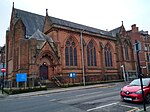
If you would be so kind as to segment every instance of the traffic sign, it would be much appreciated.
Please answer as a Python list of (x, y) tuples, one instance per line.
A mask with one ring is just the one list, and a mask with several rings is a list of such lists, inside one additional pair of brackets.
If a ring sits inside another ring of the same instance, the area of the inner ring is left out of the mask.
[(1, 72), (4, 72), (2, 73), (6, 72), (6, 68), (1, 68)]

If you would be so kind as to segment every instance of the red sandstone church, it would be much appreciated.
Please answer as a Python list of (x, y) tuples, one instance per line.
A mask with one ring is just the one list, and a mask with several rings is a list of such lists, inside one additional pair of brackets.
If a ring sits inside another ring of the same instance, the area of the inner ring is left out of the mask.
[[(46, 10), (46, 16), (44, 16), (29, 12), (14, 8), (13, 5), (11, 18), (10, 23), (10, 28), (7, 32), (6, 39), (6, 60), (7, 72), (8, 80), (11, 82), (12, 86), (16, 86), (15, 79), (17, 73), (28, 73), (28, 85), (30, 85), (30, 81), (34, 79), (39, 79), (44, 82), (57, 82), (57, 84), (85, 83), (84, 82), (88, 83), (115, 80), (119, 80), (123, 79), (123, 68), (126, 75), (131, 76), (136, 75), (136, 62), (134, 48), (133, 46), (134, 40), (133, 34), (139, 34), (139, 38), (141, 38), (141, 34), (136, 26), (137, 25), (133, 25), (131, 31), (126, 31), (123, 25), (123, 21), (121, 26), (115, 29), (110, 31), (106, 31), (80, 24), (49, 16), (48, 14), (48, 10)], [(71, 78), (70, 75), (72, 72), (76, 74), (76, 78)]]

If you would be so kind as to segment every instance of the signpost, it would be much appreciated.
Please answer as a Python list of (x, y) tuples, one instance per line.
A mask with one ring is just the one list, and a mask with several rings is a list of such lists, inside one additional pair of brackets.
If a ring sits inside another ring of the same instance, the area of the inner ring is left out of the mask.
[[(3, 72), (2, 79), (2, 95), (4, 91), (4, 73), (6, 72), (6, 68), (2, 68), (1, 69), (2, 74)], [(4, 67), (4, 63), (3, 62), (3, 67)]]
[(135, 49), (137, 56), (137, 64), (138, 76), (139, 80), (140, 78), (141, 88), (142, 92), (143, 102), (144, 111), (146, 111), (146, 108), (144, 95), (143, 86), (142, 77), (142, 73), (140, 64), (139, 55), (139, 51), (141, 50), (141, 46), (139, 42), (136, 40), (135, 41)]
[(75, 77), (76, 79), (76, 73), (74, 72), (70, 72), (69, 77), (72, 78), (73, 84), (74, 82)]
[[(18, 87), (19, 82), (25, 82), (26, 84), (27, 80), (27, 73), (19, 73), (15, 75), (17, 76), (16, 77), (17, 87)], [(26, 88), (26, 85), (25, 86)]]
[(70, 73), (69, 77), (72, 78), (76, 78), (76, 73), (74, 72), (70, 72)]

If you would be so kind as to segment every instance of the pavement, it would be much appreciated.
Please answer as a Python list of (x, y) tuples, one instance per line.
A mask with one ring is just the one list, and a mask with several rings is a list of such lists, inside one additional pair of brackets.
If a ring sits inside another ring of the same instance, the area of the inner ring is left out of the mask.
[[(100, 84), (93, 85), (81, 86), (74, 87), (64, 88), (58, 88), (50, 89), (43, 91), (39, 91), (27, 93), (19, 94), (12, 95), (2, 94), (2, 92), (0, 89), (0, 99), (7, 97), (13, 98), (24, 97), (34, 96), (48, 94), (56, 93), (60, 92), (71, 91), (83, 89), (97, 88), (102, 87), (111, 87), (117, 85), (115, 84), (125, 83), (123, 82), (117, 82), (119, 83), (114, 83)], [(146, 111), (143, 110), (145, 109), (130, 111), (133, 112), (150, 112), (150, 106), (148, 107), (146, 107)]]
[(42, 91), (31, 92), (27, 93), (20, 94), (10, 95), (9, 96), (5, 94), (2, 94), (1, 90), (0, 93), (1, 91), (0, 96), (1, 97), (7, 97), (5, 96), (12, 97), (25, 97), (32, 96), (41, 95), (55, 93), (68, 91), (72, 91), (76, 90), (85, 89), (95, 88), (104, 87), (111, 87), (115, 85), (116, 84), (120, 84), (118, 83), (110, 83), (106, 84), (98, 84), (94, 85), (80, 86), (73, 87), (63, 88), (55, 88)]
[(135, 112), (150, 112), (150, 107), (146, 107), (146, 111), (143, 110), (145, 109), (142, 109), (138, 111)]
[(0, 87), (0, 99), (3, 98), (7, 97), (8, 95), (4, 93), (2, 95), (2, 91)]
[(73, 87), (63, 88), (57, 88), (49, 89), (44, 91), (40, 91), (25, 93), (12, 95), (2, 94), (1, 89), (0, 92), (0, 98), (9, 97), (16, 97), (14, 98), (21, 97), (25, 97), (32, 96), (41, 95), (55, 93), (69, 91), (77, 90), (84, 89), (96, 88), (103, 87), (111, 87), (117, 84), (124, 83), (122, 82), (115, 82), (117, 83), (112, 83), (98, 84), (94, 85), (80, 86)]

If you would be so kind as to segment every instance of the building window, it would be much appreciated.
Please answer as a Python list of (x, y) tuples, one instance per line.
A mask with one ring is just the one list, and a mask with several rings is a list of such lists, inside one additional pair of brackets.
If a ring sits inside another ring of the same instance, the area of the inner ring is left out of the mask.
[(148, 53), (146, 53), (147, 61), (150, 62), (150, 54)]
[(110, 48), (107, 44), (107, 46), (105, 46), (104, 50), (105, 64), (106, 67), (112, 67), (112, 53)]
[(150, 64), (148, 62), (148, 70), (150, 73)]
[(147, 41), (148, 39), (148, 37), (146, 36), (144, 36), (142, 37), (144, 41)]
[(65, 50), (65, 58), (66, 66), (77, 66), (77, 52), (76, 45), (72, 38), (71, 37), (66, 41)]
[(87, 47), (87, 54), (88, 66), (97, 66), (96, 59), (96, 51), (95, 47), (93, 43), (93, 41), (90, 41)]
[(126, 43), (124, 46), (125, 55), (125, 59), (128, 60), (129, 60), (129, 56), (128, 45)]
[(147, 51), (148, 51), (148, 44), (145, 44), (145, 46), (144, 50)]

